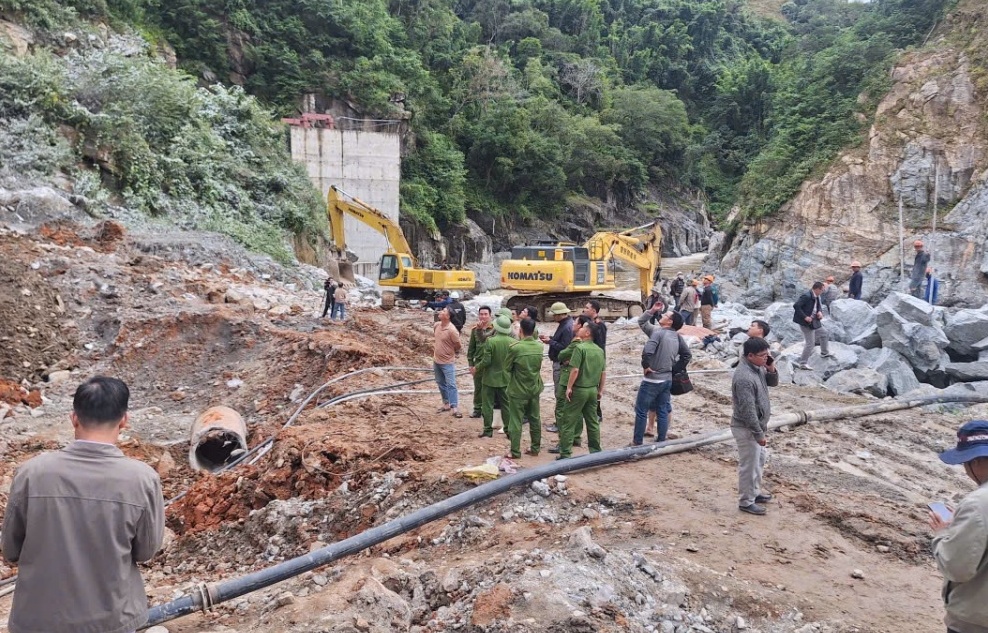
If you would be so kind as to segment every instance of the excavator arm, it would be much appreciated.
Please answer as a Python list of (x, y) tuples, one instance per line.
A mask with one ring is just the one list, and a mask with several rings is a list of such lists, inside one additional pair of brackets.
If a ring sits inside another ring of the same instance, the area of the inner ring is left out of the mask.
[(387, 241), (390, 249), (398, 253), (411, 255), (411, 249), (399, 225), (393, 220), (378, 210), (357, 198), (346, 193), (334, 185), (329, 188), (328, 197), (327, 212), (331, 228), (332, 238), (336, 248), (343, 254), (346, 250), (346, 245), (344, 227), (344, 217), (347, 213), (383, 235)]
[(639, 270), (639, 283), (643, 301), (650, 291), (661, 264), (661, 229), (657, 220), (645, 225), (619, 232), (605, 231), (594, 234), (585, 244), (592, 260), (609, 260), (615, 257)]

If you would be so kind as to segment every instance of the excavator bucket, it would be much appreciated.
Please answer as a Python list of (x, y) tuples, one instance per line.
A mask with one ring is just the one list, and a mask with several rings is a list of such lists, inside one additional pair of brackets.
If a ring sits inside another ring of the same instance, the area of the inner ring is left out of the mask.
[(351, 283), (355, 283), (352, 263), (344, 260), (330, 259), (327, 263), (326, 270), (330, 277), (336, 280), (340, 280)]

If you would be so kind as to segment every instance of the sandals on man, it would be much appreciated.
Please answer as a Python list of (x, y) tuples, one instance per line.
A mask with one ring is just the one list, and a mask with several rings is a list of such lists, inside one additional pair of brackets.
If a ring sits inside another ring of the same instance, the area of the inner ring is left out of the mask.
[(458, 419), (462, 419), (463, 418), (463, 414), (460, 412), (456, 410), (453, 410), (453, 417)]

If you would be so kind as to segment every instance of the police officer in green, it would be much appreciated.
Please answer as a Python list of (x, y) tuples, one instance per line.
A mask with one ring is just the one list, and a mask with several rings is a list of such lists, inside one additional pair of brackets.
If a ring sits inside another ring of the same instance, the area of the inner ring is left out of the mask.
[(560, 428), (560, 456), (556, 459), (563, 459), (571, 456), (574, 432), (578, 422), (581, 418), (586, 424), (589, 449), (591, 453), (601, 451), (599, 420), (597, 416), (597, 402), (601, 398), (605, 381), (605, 359), (603, 350), (593, 342), (596, 324), (592, 322), (582, 322), (575, 336), (579, 340), (570, 359), (571, 372), (566, 387), (566, 402), (563, 409), (563, 424)]
[[(580, 340), (574, 336), (583, 324), (592, 320), (583, 314), (575, 318), (569, 318), (563, 323), (571, 323), (571, 341), (564, 349), (560, 351), (557, 357), (560, 367), (559, 378), (554, 385), (554, 391), (557, 413), (555, 417), (560, 422), (563, 418), (563, 409), (566, 403), (566, 390), (571, 371), (570, 360)], [(572, 446), (581, 446), (581, 438), (583, 430), (583, 416), (579, 417), (573, 430), (573, 439)], [(548, 449), (549, 453), (558, 454), (560, 450), (558, 443)]]
[(505, 364), (509, 377), (509, 383), (506, 391), (508, 399), (508, 434), (511, 444), (511, 458), (521, 458), (521, 440), (523, 419), (529, 421), (531, 445), (526, 454), (536, 456), (540, 453), (541, 437), (540, 398), (544, 385), (541, 375), (541, 369), (543, 354), (543, 344), (533, 336), (536, 326), (534, 319), (525, 318), (520, 321), (521, 340), (511, 344)]
[(471, 331), (467, 354), (467, 359), (473, 379), (474, 386), (472, 418), (481, 418), (482, 396), (482, 381), (483, 373), (476, 370), (476, 365), (480, 358), (484, 343), (495, 333), (491, 320), (491, 307), (483, 306), (478, 309), (478, 322)]
[(483, 373), (482, 383), (483, 387), (481, 407), (484, 425), (483, 430), (479, 437), (493, 437), (493, 417), (494, 405), (497, 400), (501, 403), (502, 421), (509, 403), (505, 393), (510, 379), (505, 364), (510, 347), (515, 341), (511, 337), (511, 322), (509, 318), (499, 315), (494, 324), (495, 333), (483, 346), (479, 360), (474, 367), (478, 373)]

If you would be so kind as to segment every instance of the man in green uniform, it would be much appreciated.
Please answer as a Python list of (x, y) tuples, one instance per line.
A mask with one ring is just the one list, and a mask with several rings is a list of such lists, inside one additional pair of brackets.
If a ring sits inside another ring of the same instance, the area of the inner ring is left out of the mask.
[(589, 449), (591, 453), (601, 451), (599, 420), (597, 416), (597, 403), (603, 392), (605, 377), (605, 360), (603, 350), (593, 342), (596, 325), (593, 321), (582, 324), (575, 336), (579, 341), (570, 360), (571, 372), (567, 383), (565, 404), (562, 412), (564, 425), (560, 427), (559, 438), (560, 455), (557, 459), (567, 458), (571, 456), (574, 432), (580, 418), (586, 423)]
[(508, 433), (511, 444), (511, 458), (521, 458), (521, 437), (523, 420), (529, 420), (531, 445), (528, 454), (534, 456), (539, 455), (541, 440), (540, 399), (544, 384), (541, 375), (543, 344), (533, 336), (536, 326), (536, 322), (528, 317), (520, 321), (521, 340), (511, 345), (505, 364), (509, 377), (509, 382), (506, 392), (508, 399)]
[(507, 409), (508, 401), (505, 392), (509, 382), (509, 377), (505, 364), (510, 347), (515, 340), (510, 337), (511, 329), (511, 322), (509, 318), (500, 315), (495, 321), (494, 326), (495, 334), (485, 344), (482, 348), (481, 356), (475, 367), (477, 372), (483, 374), (482, 383), (482, 414), (484, 426), (482, 432), (479, 437), (493, 437), (493, 417), (494, 405), (497, 400), (501, 403), (502, 417)]
[(481, 411), (482, 401), (482, 381), (483, 373), (476, 370), (476, 365), (480, 358), (483, 347), (487, 340), (494, 335), (494, 329), (491, 320), (491, 307), (483, 306), (478, 309), (478, 322), (471, 331), (468, 348), (467, 358), (474, 385), (472, 418), (478, 419), (482, 417)]
[[(582, 316), (575, 319), (567, 318), (564, 323), (569, 324), (570, 334), (570, 341), (567, 346), (558, 353), (555, 363), (559, 364), (559, 375), (554, 385), (555, 409), (555, 419), (561, 423), (563, 416), (563, 410), (566, 403), (566, 390), (572, 368), (570, 364), (573, 354), (580, 341), (575, 335), (575, 331), (579, 330), (583, 322), (588, 318)], [(583, 430), (583, 420), (580, 416), (573, 430), (573, 439), (572, 446), (581, 446), (581, 438)], [(559, 454), (560, 450), (558, 443), (548, 449), (548, 453)], [(559, 327), (565, 326), (562, 323)]]

